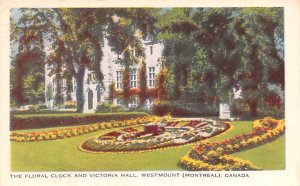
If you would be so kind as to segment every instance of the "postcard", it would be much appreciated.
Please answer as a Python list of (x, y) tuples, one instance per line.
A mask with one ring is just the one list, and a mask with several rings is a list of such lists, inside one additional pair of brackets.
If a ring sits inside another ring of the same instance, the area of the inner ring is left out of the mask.
[(299, 103), (300, 47), (299, 2), (291, 0), (286, 2), (255, 1), (251, 2), (234, 1), (222, 2), (130, 1), (126, 2), (108, 1), (75, 2), (65, 1), (24, 1), (1, 1), (1, 91), (1, 170), (0, 185), (139, 185), (143, 184), (156, 185), (236, 185), (280, 185), (295, 186), (300, 184), (300, 170), (298, 136)]

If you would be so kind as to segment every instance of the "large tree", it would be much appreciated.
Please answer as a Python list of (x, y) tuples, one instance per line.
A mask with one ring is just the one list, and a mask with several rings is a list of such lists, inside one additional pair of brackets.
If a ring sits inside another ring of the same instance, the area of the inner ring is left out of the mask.
[[(164, 57), (170, 63), (165, 63), (169, 69), (174, 71), (175, 81), (175, 90), (178, 89), (178, 84), (185, 74), (181, 72), (185, 69), (180, 58), (180, 53), (186, 49), (191, 51), (187, 46), (191, 47), (194, 51), (193, 59), (189, 58), (187, 61), (188, 71), (193, 81), (193, 88), (203, 91), (200, 94), (201, 98), (211, 97), (211, 104), (215, 105), (218, 101), (228, 101), (229, 95), (235, 85), (240, 84), (243, 90), (243, 98), (249, 106), (251, 115), (256, 116), (258, 106), (262, 104), (264, 98), (270, 93), (268, 86), (273, 83), (284, 89), (284, 69), (283, 46), (283, 8), (210, 8), (186, 9), (172, 9), (170, 14), (183, 15), (178, 20), (171, 16), (161, 19), (166, 23), (162, 28), (165, 47)], [(181, 42), (189, 37), (193, 37), (186, 45)], [(192, 20), (189, 19), (189, 13), (192, 17)], [(186, 36), (182, 40), (181, 35)], [(167, 44), (172, 40), (172, 44)], [(183, 55), (187, 58), (191, 56)]]
[[(18, 25), (15, 20), (11, 19), (11, 48), (13, 49), (11, 55), (11, 77), (10, 81), (11, 85), (11, 100), (13, 105), (18, 106), (26, 104), (36, 104), (44, 101), (44, 65), (45, 55), (43, 41), (43, 34), (44, 29), (38, 26), (38, 20), (32, 20), (31, 25), (26, 24), (26, 18), (22, 17)], [(37, 26), (31, 26), (36, 24)]]
[[(162, 28), (163, 34), (161, 34), (165, 44), (164, 54), (165, 60), (164, 64), (173, 70), (174, 82), (174, 98), (180, 97), (180, 90), (179, 86), (192, 88), (194, 90), (201, 90), (201, 94), (208, 94), (212, 99), (212, 104), (216, 104), (216, 95), (220, 99), (227, 99), (229, 91), (230, 91), (234, 82), (234, 74), (240, 61), (240, 54), (237, 42), (232, 32), (231, 20), (232, 13), (232, 9), (196, 9), (182, 8), (180, 9), (175, 9), (166, 14), (173, 21), (167, 21)], [(177, 15), (176, 17), (171, 15)]]
[(265, 103), (265, 99), (271, 94), (273, 94), (268, 87), (270, 84), (274, 84), (280, 87), (284, 91), (284, 74), (283, 31), (283, 8), (243, 8), (240, 13), (236, 26), (237, 31), (240, 41), (243, 41), (243, 52), (242, 67), (239, 72), (239, 77), (243, 90), (243, 98), (249, 105), (251, 116), (255, 117), (257, 114), (257, 109), (263, 107)]
[[(87, 69), (94, 73), (99, 83), (102, 83), (103, 75), (100, 69), (100, 64), (102, 57), (101, 43), (103, 40), (103, 34), (104, 28), (108, 19), (109, 12), (108, 9), (69, 9), (64, 8), (60, 9), (20, 9), (21, 17), (14, 28), (15, 38), (26, 29), (25, 28), (30, 30), (38, 36), (44, 38), (44, 45), (47, 45), (50, 54), (47, 60), (52, 66), (50, 74), (54, 74), (59, 78), (63, 75), (70, 79), (71, 76), (75, 77), (77, 85), (76, 97), (77, 103), (77, 112), (82, 112), (84, 103), (83, 96), (84, 74)], [(19, 40), (20, 46), (24, 45)]]
[(145, 56), (142, 40), (149, 39), (154, 35), (155, 30), (154, 23), (156, 22), (158, 9), (136, 8), (132, 8), (128, 9), (112, 9), (113, 13), (112, 20), (108, 26), (109, 32), (107, 36), (111, 48), (120, 58), (118, 62), (124, 67), (122, 78), (123, 76), (122, 85), (123, 97), (125, 105), (127, 105), (130, 98), (130, 67), (135, 64), (142, 60)]
[(47, 61), (50, 65), (50, 75), (54, 75), (58, 78), (63, 77), (70, 81), (71, 76), (76, 79), (77, 88), (76, 92), (77, 108), (77, 112), (82, 112), (84, 103), (83, 95), (84, 75), (87, 69), (94, 74), (98, 83), (102, 85), (103, 75), (100, 69), (102, 57), (102, 51), (101, 44), (104, 40), (104, 33), (106, 33), (109, 40), (109, 44), (114, 52), (122, 56), (122, 63), (128, 71), (129, 66), (138, 58), (144, 56), (141, 40), (149, 37), (154, 31), (153, 26), (156, 19), (154, 15), (155, 9), (74, 9), (62, 8), (60, 9), (20, 9), (21, 17), (13, 28), (13, 35), (20, 44), (19, 35), (26, 29), (32, 32), (43, 39), (43, 44), (47, 46), (49, 54)]
[(168, 11), (162, 15), (156, 25), (161, 31), (158, 37), (164, 44), (163, 57), (162, 61), (164, 66), (169, 69), (167, 84), (170, 94), (170, 99), (177, 99), (181, 97), (183, 92), (183, 88), (187, 88), (192, 85), (189, 82), (190, 73), (192, 69), (190, 64), (195, 54), (195, 42), (194, 38), (190, 35), (195, 29), (199, 29), (193, 25), (191, 13), (192, 9), (190, 8), (175, 8)]

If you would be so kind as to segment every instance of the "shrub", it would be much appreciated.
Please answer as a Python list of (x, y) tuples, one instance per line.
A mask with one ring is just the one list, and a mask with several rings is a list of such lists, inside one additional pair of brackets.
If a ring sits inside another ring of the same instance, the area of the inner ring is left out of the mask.
[(218, 116), (218, 110), (215, 108), (207, 106), (201, 107), (194, 107), (194, 105), (189, 106), (188, 104), (181, 103), (163, 102), (159, 103), (161, 104), (157, 104), (153, 106), (152, 110), (155, 115), (162, 116), (166, 115), (170, 113), (171, 115), (176, 117), (180, 117), (185, 116), (183, 117), (194, 116)]
[(110, 123), (106, 123), (105, 126), (105, 128), (109, 129), (112, 128), (112, 124)]
[(39, 112), (43, 109), (46, 109), (48, 107), (44, 104), (39, 104), (35, 105), (29, 105), (28, 107), (28, 111), (26, 112), (29, 112), (34, 113)]
[(64, 107), (67, 108), (76, 108), (76, 101), (65, 101), (64, 103)]
[(11, 130), (15, 130), (35, 128), (42, 128), (47, 127), (62, 126), (79, 125), (91, 123), (108, 121), (113, 120), (123, 120), (140, 117), (149, 115), (146, 113), (133, 112), (130, 112), (126, 113), (108, 113), (86, 114), (79, 113), (65, 114), (36, 114), (16, 115), (12, 115), (11, 118)]
[(140, 112), (151, 113), (151, 110), (146, 109), (148, 108), (142, 107), (137, 107), (133, 108), (128, 108), (128, 111), (131, 112)]
[(112, 105), (111, 110), (111, 112), (124, 112), (125, 110), (125, 108), (123, 106), (119, 105)]
[(115, 105), (109, 102), (104, 102), (99, 104), (98, 103), (96, 110), (96, 112), (106, 113), (107, 112), (124, 112), (125, 110), (125, 108), (123, 106), (119, 105)]
[(108, 102), (104, 102), (99, 104), (98, 103), (96, 110), (96, 112), (110, 112), (111, 108), (111, 106), (112, 104)]
[(37, 107), (39, 111), (43, 109), (47, 109), (47, 106), (44, 104), (41, 104), (37, 105)]
[(29, 111), (32, 112), (38, 112), (38, 110), (39, 110), (37, 105), (29, 105), (28, 108)]

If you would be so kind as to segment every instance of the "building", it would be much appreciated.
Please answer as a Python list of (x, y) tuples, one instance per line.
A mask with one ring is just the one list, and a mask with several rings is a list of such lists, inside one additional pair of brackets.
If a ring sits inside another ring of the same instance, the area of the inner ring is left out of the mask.
[[(103, 51), (103, 55), (101, 63), (101, 70), (104, 76), (103, 83), (104, 87), (99, 86), (93, 79), (93, 74), (87, 70), (85, 71), (84, 80), (84, 112), (94, 112), (98, 104), (103, 102), (108, 101), (109, 91), (109, 86), (114, 80), (115, 84), (116, 91), (122, 91), (122, 66), (117, 62), (118, 57), (111, 49), (108, 44), (108, 40), (104, 40), (104, 43), (102, 47)], [(163, 46), (161, 43), (143, 41), (143, 46), (145, 50), (146, 75), (147, 79), (147, 87), (151, 89), (152, 88), (154, 89), (156, 82), (156, 76), (159, 72), (161, 68), (160, 64), (158, 62), (161, 56), (162, 56)], [(66, 98), (66, 79), (56, 80), (54, 75), (50, 77), (47, 75), (45, 77), (45, 92), (50, 91), (47, 89), (51, 88), (52, 95), (55, 95), (57, 92), (57, 81), (61, 81), (62, 89), (62, 94), (65, 100)], [(130, 67), (130, 87), (133, 89), (138, 88), (138, 75), (139, 63)], [(76, 101), (76, 86), (75, 77), (72, 80), (72, 90), (71, 97), (73, 101)], [(54, 108), (54, 96), (50, 99), (46, 96), (46, 105), (50, 108)], [(129, 107), (138, 107), (138, 96), (133, 99), (129, 101)], [(150, 98), (146, 100), (145, 107), (150, 108), (154, 102), (154, 98)], [(122, 105), (122, 99), (116, 97), (112, 102), (117, 105)], [(46, 75), (49, 71), (46, 65)]]

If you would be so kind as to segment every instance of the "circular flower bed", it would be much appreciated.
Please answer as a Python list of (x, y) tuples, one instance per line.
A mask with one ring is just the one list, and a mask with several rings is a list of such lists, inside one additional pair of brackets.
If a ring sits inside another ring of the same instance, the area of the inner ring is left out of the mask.
[(85, 141), (80, 145), (80, 149), (87, 152), (108, 153), (115, 153), (138, 152), (158, 149), (183, 145), (193, 143), (208, 138), (215, 136), (229, 129), (231, 125), (225, 122), (217, 122), (212, 120), (203, 119), (199, 120), (174, 121), (154, 122), (145, 124), (141, 127), (130, 127), (111, 132), (98, 136), (93, 137)]

